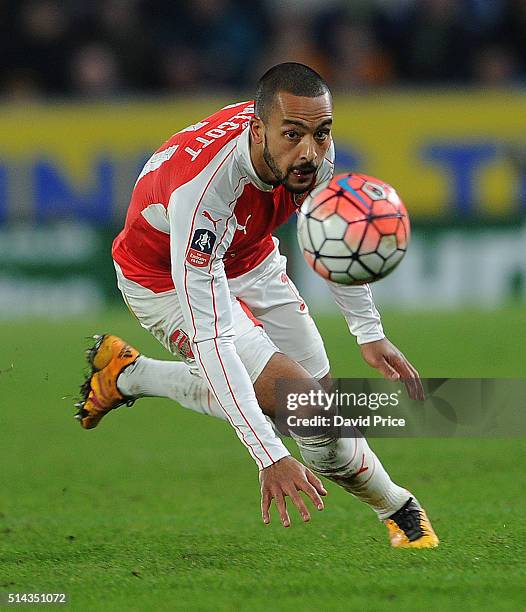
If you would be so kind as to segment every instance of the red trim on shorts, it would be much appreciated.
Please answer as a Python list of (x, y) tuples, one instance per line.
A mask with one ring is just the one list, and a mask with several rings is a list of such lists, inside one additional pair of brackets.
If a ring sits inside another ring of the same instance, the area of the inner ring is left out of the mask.
[(263, 323), (257, 319), (245, 302), (238, 297), (237, 296), (236, 300), (240, 303), (241, 307), (246, 314), (256, 327), (263, 327)]
[(285, 281), (289, 288), (300, 304), (304, 304), (304, 300), (301, 297), (301, 296), (293, 284), (288, 275), (288, 274), (285, 273), (285, 277), (286, 277)]

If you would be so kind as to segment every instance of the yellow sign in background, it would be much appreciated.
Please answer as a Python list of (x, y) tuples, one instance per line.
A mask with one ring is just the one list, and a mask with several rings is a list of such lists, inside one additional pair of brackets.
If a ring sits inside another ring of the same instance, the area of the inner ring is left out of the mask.
[[(526, 193), (520, 193), (526, 183), (526, 158), (521, 172), (509, 158), (510, 149), (526, 147), (526, 94), (484, 93), (457, 94), (445, 93), (426, 94), (412, 93), (367, 96), (336, 100), (335, 113), (336, 124), (335, 135), (337, 142), (349, 144), (364, 157), (364, 169), (395, 185), (412, 211), (429, 216), (441, 215), (448, 204), (459, 212), (471, 206), (474, 213), (486, 215), (507, 215), (520, 213), (522, 198), (522, 210), (526, 211)], [(456, 156), (466, 158), (463, 164), (454, 163), (455, 159), (440, 163), (424, 158), (425, 152), (438, 145), (443, 149), (443, 156), (449, 150), (455, 151)], [(472, 202), (458, 201), (467, 191), (472, 198)]]
[[(396, 187), (414, 217), (464, 216), (479, 215), (494, 217), (515, 216), (526, 212), (526, 129), (526, 95), (502, 92), (482, 93), (375, 93), (336, 98), (334, 134), (339, 170), (359, 170), (388, 181)], [(200, 120), (232, 100), (216, 99), (180, 99), (147, 102), (35, 105), (21, 108), (3, 107), (0, 114), (0, 219), (17, 219), (22, 187), (25, 214), (40, 210), (46, 200), (46, 213), (62, 185), (72, 201), (90, 191), (94, 202), (104, 190), (111, 192), (108, 201), (114, 219), (122, 215), (141, 163), (173, 133)], [(105, 159), (104, 184), (96, 170), (100, 159)], [(46, 183), (50, 170), (54, 177), (52, 186)], [(512, 154), (523, 147), (523, 155)], [(43, 162), (48, 170), (41, 172)]]

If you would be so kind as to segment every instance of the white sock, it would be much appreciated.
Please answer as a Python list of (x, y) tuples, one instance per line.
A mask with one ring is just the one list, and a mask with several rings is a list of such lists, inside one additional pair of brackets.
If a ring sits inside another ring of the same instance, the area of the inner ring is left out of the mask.
[(371, 449), (364, 437), (350, 438), (338, 438), (327, 435), (307, 438), (293, 436), (297, 443), (303, 458), (307, 465), (315, 471), (333, 481), (362, 501), (370, 506), (376, 513), (380, 520), (384, 520), (402, 507), (410, 497), (410, 492), (393, 482), (377, 457)]
[(121, 393), (126, 396), (137, 397), (141, 396), (164, 397), (174, 400), (183, 406), (198, 412), (224, 419), (226, 418), (224, 413), (200, 376), (193, 374), (185, 362), (156, 360), (140, 355), (134, 364), (130, 365), (119, 375), (117, 383)]

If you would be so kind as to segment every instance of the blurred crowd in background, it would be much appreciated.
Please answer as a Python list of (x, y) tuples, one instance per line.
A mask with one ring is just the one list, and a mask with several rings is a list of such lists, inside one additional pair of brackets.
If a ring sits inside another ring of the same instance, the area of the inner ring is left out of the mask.
[(336, 90), (402, 85), (414, 86), (449, 85), (494, 87), (526, 84), (526, 0), (132, 0), (0, 0), (0, 96), (4, 99), (37, 98), (46, 96), (93, 98), (134, 94), (191, 93), (222, 90), (251, 91), (259, 75), (270, 65), (285, 60), (304, 62), (319, 70)]

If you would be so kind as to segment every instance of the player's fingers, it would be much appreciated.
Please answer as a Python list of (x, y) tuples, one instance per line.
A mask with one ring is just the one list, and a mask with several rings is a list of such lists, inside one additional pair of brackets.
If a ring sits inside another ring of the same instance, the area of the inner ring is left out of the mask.
[(305, 473), (307, 480), (315, 489), (319, 494), (324, 496), (327, 495), (327, 491), (324, 486), (321, 480), (306, 467)]
[(400, 375), (392, 365), (384, 358), (380, 362), (377, 368), (386, 379), (395, 380), (399, 379)]
[(291, 499), (294, 504), (298, 510), (303, 521), (306, 522), (310, 521), (310, 514), (301, 496), (295, 488), (291, 487), (287, 492), (287, 494)]
[(275, 501), (282, 523), (284, 527), (290, 527), (290, 518), (288, 514), (284, 497), (281, 490), (274, 495)]
[(409, 378), (404, 377), (404, 383), (406, 387), (409, 396), (411, 400), (416, 400), (420, 399), (419, 392), (418, 384), (416, 379), (412, 376)]
[(414, 397), (412, 398), (421, 401), (425, 400), (425, 393), (419, 376), (417, 372), (412, 367), (413, 375), (413, 389)]
[(406, 361), (408, 366), (413, 373), (415, 377), (419, 379), (420, 377), (420, 375), (418, 371), (412, 364), (412, 363), (407, 360)]
[(308, 482), (304, 482), (300, 484), (299, 483), (298, 488), (306, 494), (312, 502), (316, 508), (320, 511), (324, 509), (324, 505), (323, 501), (320, 497), (317, 490)]
[(409, 395), (410, 399), (417, 399), (415, 380), (414, 374), (406, 362), (402, 359), (400, 359), (395, 366), (399, 372), (402, 380), (403, 380)]
[(420, 377), (419, 373), (413, 365), (409, 361), (408, 364), (414, 375), (415, 379), (416, 391), (418, 400), (423, 401), (425, 400), (425, 393)]
[(416, 392), (413, 381), (409, 379), (405, 379), (404, 382), (408, 395), (410, 399), (415, 400), (417, 399), (416, 394)]
[(407, 361), (403, 355), (394, 355), (391, 357), (389, 357), (389, 362), (391, 366), (395, 369), (402, 379), (407, 380), (414, 379), (414, 374), (412, 370), (411, 370)]
[(263, 522), (266, 524), (270, 523), (270, 515), (269, 511), (272, 497), (268, 491), (262, 491), (261, 504), (261, 510)]
[(410, 398), (413, 399), (419, 399), (419, 391), (417, 381), (414, 370), (411, 368), (409, 363), (403, 355), (395, 355), (390, 360), (391, 365), (397, 372), (402, 380), (403, 380)]

